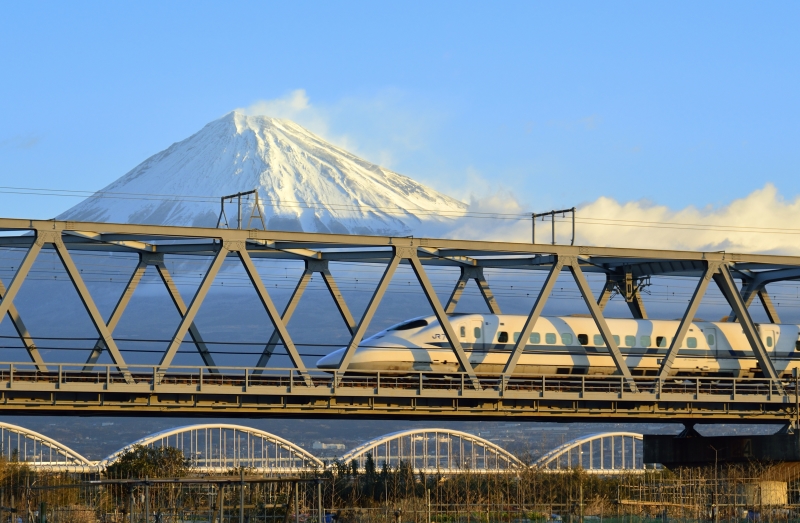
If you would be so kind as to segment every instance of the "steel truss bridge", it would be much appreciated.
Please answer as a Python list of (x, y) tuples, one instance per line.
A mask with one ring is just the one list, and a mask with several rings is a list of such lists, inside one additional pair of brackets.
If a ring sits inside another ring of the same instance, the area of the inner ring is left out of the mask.
[[(238, 468), (245, 468), (255, 473), (281, 475), (320, 471), (341, 466), (351, 469), (354, 463), (363, 472), (370, 455), (377, 471), (385, 465), (394, 469), (406, 463), (416, 473), (447, 475), (470, 473), (482, 474), (524, 470), (528, 466), (510, 452), (483, 438), (461, 431), (446, 429), (419, 429), (396, 432), (372, 439), (345, 453), (338, 460), (325, 462), (299, 446), (271, 433), (245, 426), (214, 423), (177, 427), (152, 434), (131, 443), (98, 461), (92, 461), (62, 443), (20, 426), (0, 422), (0, 456), (11, 462), (20, 462), (39, 470), (78, 473), (102, 473), (136, 445), (152, 448), (172, 447), (182, 451), (194, 471), (200, 473), (222, 474)], [(580, 467), (591, 473), (616, 474), (644, 470), (636, 444), (643, 439), (640, 433), (600, 433), (566, 442), (544, 455), (531, 466), (536, 469), (560, 472)]]
[[(25, 249), (25, 253), (7, 287), (0, 285), (0, 321), (8, 316), (26, 349), (30, 360), (0, 362), (0, 412), (30, 414), (260, 416), (479, 419), (639, 420), (795, 422), (799, 415), (797, 378), (782, 376), (774, 366), (747, 308), (757, 294), (772, 322), (780, 322), (765, 287), (771, 283), (800, 278), (800, 258), (788, 256), (675, 251), (412, 238), (9, 219), (0, 219), (0, 249)], [(409, 265), (451, 345), (462, 371), (445, 375), (422, 371), (399, 376), (388, 372), (348, 374), (349, 365), (399, 265)], [(544, 271), (548, 274), (502, 373), (477, 376), (447, 316), (454, 313), (467, 283), (475, 279), (490, 311), (501, 312), (484, 275), (485, 268)], [(519, 375), (513, 370), (562, 270), (571, 274), (616, 366), (617, 376)], [(41, 251), (56, 252), (98, 334), (86, 362), (46, 362), (13, 302)], [(668, 275), (696, 279), (697, 285), (656, 376), (633, 376), (602, 313), (612, 291), (622, 292), (634, 317), (647, 317), (636, 283), (642, 277)], [(225, 260), (239, 261), (275, 329), (253, 367), (233, 367), (215, 362), (194, 320)], [(689, 380), (669, 377), (669, 371), (693, 321), (697, 307), (712, 281), (732, 307), (731, 318), (740, 323), (765, 378), (761, 379), (703, 378)], [(156, 269), (182, 319), (156, 365), (137, 365), (126, 362), (113, 333), (146, 269)], [(320, 273), (351, 336), (337, 371), (327, 372), (306, 368), (286, 326), (312, 276)], [(73, 253), (137, 254), (139, 261), (110, 316), (103, 317), (73, 258)], [(361, 317), (356, 320), (338, 288), (329, 264), (342, 261), (384, 266), (382, 276)], [(253, 260), (303, 260), (305, 270), (283, 312), (278, 312)], [(173, 255), (211, 261), (198, 288), (186, 305), (164, 261)], [(425, 269), (432, 266), (458, 267), (461, 271), (447, 302), (441, 302)], [(176, 366), (172, 362), (188, 334), (204, 363), (199, 366)], [(287, 369), (268, 366), (277, 345), (283, 345), (293, 366)], [(606, 282), (599, 295), (593, 294), (586, 275), (602, 275)], [(102, 353), (110, 355), (111, 364), (97, 363)]]

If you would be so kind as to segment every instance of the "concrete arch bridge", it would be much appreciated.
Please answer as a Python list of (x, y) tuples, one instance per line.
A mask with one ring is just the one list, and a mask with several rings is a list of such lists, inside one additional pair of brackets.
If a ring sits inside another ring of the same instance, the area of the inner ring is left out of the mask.
[(397, 467), (402, 461), (410, 464), (416, 472), (448, 474), (461, 473), (467, 471), (488, 473), (525, 468), (525, 464), (515, 456), (492, 442), (471, 434), (455, 430), (441, 429), (419, 429), (390, 433), (368, 441), (343, 455), (340, 460), (348, 465), (354, 460), (363, 471), (369, 454), (378, 468), (385, 463), (392, 467)]
[(564, 472), (581, 468), (589, 473), (605, 475), (636, 473), (642, 473), (647, 468), (655, 468), (656, 464), (648, 466), (643, 462), (643, 434), (622, 431), (597, 433), (579, 437), (565, 443), (545, 454), (533, 463), (533, 467), (543, 470), (558, 472)]
[[(23, 462), (36, 469), (64, 472), (101, 473), (127, 451), (137, 445), (154, 448), (171, 447), (182, 450), (194, 471), (211, 474), (220, 474), (236, 468), (246, 468), (258, 474), (293, 474), (318, 471), (333, 466), (294, 443), (268, 432), (240, 425), (214, 423), (184, 426), (158, 432), (134, 441), (99, 461), (92, 461), (57, 441), (25, 428), (0, 422), (0, 452), (6, 460)], [(490, 473), (524, 469), (529, 466), (503, 448), (487, 440), (465, 432), (447, 429), (414, 429), (387, 434), (370, 440), (343, 454), (337, 461), (349, 465), (354, 461), (362, 472), (370, 455), (379, 470), (385, 463), (395, 468), (402, 462), (408, 463), (414, 471), (429, 474)], [(590, 435), (570, 441), (542, 456), (533, 466), (544, 470), (563, 471), (577, 467), (599, 474), (611, 474), (643, 470), (640, 433), (615, 432)]]

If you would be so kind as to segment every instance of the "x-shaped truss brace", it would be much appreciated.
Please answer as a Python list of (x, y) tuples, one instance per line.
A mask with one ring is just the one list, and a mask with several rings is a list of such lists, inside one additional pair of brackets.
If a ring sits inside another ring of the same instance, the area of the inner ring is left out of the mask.
[(714, 281), (733, 310), (733, 315), (741, 323), (743, 332), (765, 377), (776, 381), (777, 386), (781, 387), (779, 381), (780, 377), (772, 362), (761, 338), (757, 328), (750, 315), (745, 300), (737, 287), (733, 278), (728, 263), (721, 261), (707, 261), (704, 273), (699, 281), (687, 308), (681, 320), (677, 331), (662, 361), (659, 371), (659, 376), (662, 380), (669, 376), (670, 371), (692, 323), (700, 303), (707, 290), (710, 281)]
[[(782, 323), (776, 310), (765, 287), (770, 283), (795, 279), (800, 279), (800, 269), (796, 268), (785, 268), (787, 269), (770, 270), (754, 273), (746, 271), (740, 273), (743, 283), (741, 292), (742, 298), (746, 306), (750, 306), (756, 295), (758, 296), (761, 303), (764, 308), (768, 318), (771, 323)], [(728, 321), (733, 322), (738, 320), (733, 310), (728, 317)]]
[(623, 356), (618, 347), (599, 306), (594, 297), (587, 280), (580, 266), (580, 260), (576, 257), (570, 257), (556, 256), (543, 286), (525, 323), (504, 369), (503, 374), (504, 379), (508, 380), (513, 373), (537, 321), (543, 312), (544, 307), (563, 268), (567, 267), (576, 283), (582, 296), (599, 331), (620, 374), (626, 381), (631, 390), (635, 392), (637, 389), (631, 373)]
[(466, 373), (474, 388), (480, 391), (480, 385), (474, 370), (465, 352), (458, 339), (446, 312), (439, 299), (417, 255), (417, 247), (401, 247), (393, 246), (391, 259), (386, 268), (366, 308), (340, 361), (336, 376), (341, 376), (346, 372), (353, 357), (366, 332), (399, 264), (403, 261), (410, 264), (415, 275), (456, 356), (462, 371)]
[(52, 245), (78, 294), (93, 324), (119, 371), (125, 375), (127, 381), (131, 383), (132, 379), (122, 356), (108, 328), (90, 294), (80, 273), (62, 239), (60, 231), (36, 230), (34, 240), (13, 278), (0, 303), (0, 321), (12, 310), (13, 302), (36, 259), (45, 245)]
[[(312, 278), (314, 273), (319, 273), (326, 285), (351, 335), (355, 334), (356, 326), (355, 321), (340, 291), (336, 282), (329, 269), (328, 260), (305, 259), (305, 269), (288, 302), (280, 319), (284, 326), (287, 326), (299, 302)], [(266, 367), (280, 339), (279, 333), (276, 329), (271, 336), (258, 361), (257, 368)], [(253, 372), (260, 373), (260, 369)]]
[(597, 302), (601, 310), (604, 310), (609, 300), (616, 291), (623, 296), (632, 315), (636, 319), (647, 319), (647, 313), (641, 295), (642, 280), (634, 278), (632, 271), (630, 266), (625, 266), (623, 274), (606, 273), (606, 282), (600, 295)]
[(492, 314), (502, 314), (501, 310), (485, 278), (483, 269), (482, 267), (461, 265), (460, 270), (460, 275), (458, 279), (445, 308), (446, 313), (450, 314), (454, 313), (457, 305), (461, 297), (466, 286), (470, 280), (475, 280), (478, 287), (485, 302), (489, 308)]
[[(139, 262), (125, 288), (112, 313), (107, 324), (108, 331), (112, 334), (116, 327), (129, 303), (132, 296), (149, 266), (155, 267), (175, 306), (182, 319), (184, 318), (187, 312), (187, 308), (167, 267), (162, 254), (156, 253), (139, 253)], [(209, 372), (218, 373), (213, 357), (193, 321), (189, 326), (188, 331), (205, 365), (210, 367)], [(96, 343), (84, 367), (84, 371), (91, 371), (105, 348), (105, 343), (101, 337)]]

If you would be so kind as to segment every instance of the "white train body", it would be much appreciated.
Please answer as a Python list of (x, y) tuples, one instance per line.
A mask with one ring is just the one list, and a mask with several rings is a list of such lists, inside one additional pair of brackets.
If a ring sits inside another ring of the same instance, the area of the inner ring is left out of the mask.
[[(515, 369), (514, 374), (607, 375), (618, 373), (616, 367), (593, 319), (589, 317), (541, 317), (537, 322)], [(348, 371), (411, 371), (456, 372), (459, 368), (458, 362), (438, 320), (432, 316), (412, 319), (384, 330), (361, 342), (348, 367)], [(674, 376), (712, 376), (750, 378), (763, 376), (740, 324), (734, 323), (697, 321), (691, 325), (670, 372)], [(527, 317), (521, 315), (453, 314), (450, 319), (457, 337), (478, 374), (501, 374)], [(607, 323), (634, 376), (655, 376), (677, 330), (679, 322), (662, 320), (607, 319)], [(800, 327), (795, 325), (761, 324), (758, 328), (761, 339), (780, 375), (788, 378), (800, 365)], [(338, 368), (344, 349), (340, 349), (320, 359), (316, 364), (319, 369), (332, 370)]]

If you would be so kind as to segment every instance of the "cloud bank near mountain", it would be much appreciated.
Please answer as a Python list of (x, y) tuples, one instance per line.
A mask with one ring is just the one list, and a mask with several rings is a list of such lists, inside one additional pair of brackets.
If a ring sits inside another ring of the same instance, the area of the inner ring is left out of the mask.
[[(682, 209), (674, 209), (648, 201), (620, 202), (608, 196), (577, 206), (576, 244), (618, 247), (738, 252), (800, 255), (800, 195), (789, 198), (782, 195), (774, 185), (767, 183), (764, 187), (724, 205), (700, 208), (689, 206)], [(509, 220), (468, 218), (451, 231), (448, 236), (526, 242), (531, 242), (531, 218)], [(511, 191), (499, 189), (488, 195), (481, 197), (473, 196), (468, 208), (468, 213), (524, 213), (529, 207), (519, 202)], [(558, 244), (570, 243), (570, 227), (569, 218), (558, 217), (556, 227)], [(551, 235), (549, 221), (537, 221), (537, 243), (549, 243)]]

